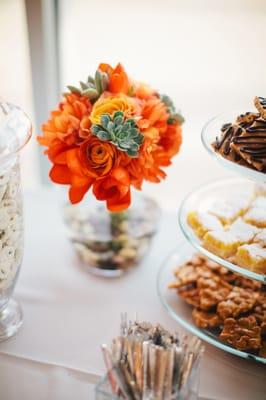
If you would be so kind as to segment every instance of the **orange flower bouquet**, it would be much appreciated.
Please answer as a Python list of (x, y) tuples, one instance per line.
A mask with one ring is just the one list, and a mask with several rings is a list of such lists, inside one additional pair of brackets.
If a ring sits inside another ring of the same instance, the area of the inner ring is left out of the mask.
[(172, 157), (178, 153), (182, 142), (181, 127), (183, 120), (180, 114), (176, 113), (173, 103), (168, 96), (162, 95), (147, 85), (130, 79), (120, 63), (113, 69), (109, 64), (100, 64), (93, 79), (90, 75), (86, 82), (80, 82), (80, 87), (68, 86), (69, 92), (63, 95), (63, 100), (55, 111), (52, 111), (50, 119), (42, 126), (43, 136), (38, 137), (39, 144), (47, 147), (45, 152), (52, 164), (50, 172), (50, 179), (55, 183), (69, 186), (69, 199), (72, 204), (80, 203), (87, 192), (92, 192), (96, 199), (105, 203), (108, 210), (114, 213), (112, 217), (121, 222), (121, 215), (118, 219), (117, 214), (129, 208), (131, 201), (131, 188), (141, 190), (144, 181), (159, 183), (166, 175), (163, 168), (171, 164)]

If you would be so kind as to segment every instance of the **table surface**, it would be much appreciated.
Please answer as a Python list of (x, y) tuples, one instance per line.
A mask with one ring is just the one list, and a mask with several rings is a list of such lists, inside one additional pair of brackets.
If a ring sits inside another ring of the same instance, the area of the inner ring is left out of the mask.
[[(160, 229), (148, 254), (139, 267), (119, 278), (109, 279), (93, 276), (81, 267), (67, 238), (61, 215), (61, 204), (54, 191), (43, 189), (25, 195), (25, 226), (26, 230), (24, 262), (14, 295), (22, 305), (24, 313), (24, 324), (17, 336), (0, 344), (0, 400), (22, 399), (33, 400), (66, 400), (76, 398), (80, 400), (94, 398), (94, 385), (104, 373), (100, 347), (101, 343), (110, 343), (112, 337), (119, 333), (120, 312), (127, 312), (132, 319), (137, 314), (139, 318), (157, 322), (172, 330), (185, 331), (170, 318), (160, 303), (156, 290), (156, 278), (158, 270), (168, 253), (182, 244), (183, 238), (178, 228), (177, 212), (163, 212)], [(202, 399), (233, 400), (260, 400), (265, 398), (266, 386), (265, 366), (241, 359), (206, 344), (206, 348), (201, 372), (200, 395)]]

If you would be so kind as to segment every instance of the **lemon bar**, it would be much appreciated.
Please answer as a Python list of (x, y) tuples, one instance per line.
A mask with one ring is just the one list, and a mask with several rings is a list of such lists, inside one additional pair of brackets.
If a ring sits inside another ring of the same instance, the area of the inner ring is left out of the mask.
[(228, 227), (228, 232), (232, 233), (239, 241), (241, 244), (245, 244), (250, 243), (252, 242), (256, 234), (258, 234), (260, 231), (256, 226), (249, 224), (245, 222), (240, 218), (238, 218), (232, 225)]
[(266, 196), (258, 196), (252, 203), (251, 207), (254, 208), (263, 208), (265, 211), (266, 213)]
[(225, 231), (215, 230), (217, 231), (210, 231), (206, 233), (203, 239), (203, 245), (206, 249), (215, 254), (223, 258), (227, 258), (232, 256), (236, 254), (238, 247), (240, 243), (239, 239), (231, 232)]
[(209, 213), (215, 216), (225, 225), (230, 224), (240, 215), (241, 215), (241, 209), (238, 205), (229, 203), (230, 202), (222, 201), (215, 201), (211, 206), (209, 210)]
[(256, 226), (260, 228), (266, 228), (266, 209), (261, 207), (253, 207), (249, 209), (249, 210), (244, 216), (244, 221), (251, 224)]
[(240, 192), (231, 196), (230, 197), (229, 203), (233, 206), (238, 207), (239, 210), (241, 215), (246, 212), (249, 207), (250, 207), (251, 203), (254, 199), (254, 189), (253, 187), (245, 190), (240, 190)]
[(214, 230), (223, 229), (223, 227), (219, 219), (212, 215), (206, 212), (200, 212), (194, 211), (187, 214), (187, 221), (188, 223), (193, 229), (198, 237), (202, 238), (205, 234), (207, 232), (211, 230)]
[(249, 245), (247, 244), (239, 247), (236, 255), (236, 259), (237, 265), (253, 271), (255, 272), (266, 273), (266, 248), (263, 248), (257, 244), (251, 244)]
[(255, 235), (254, 242), (260, 244), (260, 246), (265, 247), (266, 247), (266, 229), (262, 229), (259, 233)]

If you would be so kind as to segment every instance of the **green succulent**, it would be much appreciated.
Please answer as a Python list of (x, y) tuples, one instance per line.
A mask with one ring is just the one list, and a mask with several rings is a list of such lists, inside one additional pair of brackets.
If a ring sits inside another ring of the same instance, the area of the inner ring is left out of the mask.
[(108, 114), (102, 114), (100, 120), (100, 124), (93, 124), (91, 128), (92, 133), (97, 136), (100, 140), (105, 141), (109, 141), (117, 147), (122, 151), (126, 152), (128, 156), (133, 157), (138, 157), (139, 148), (143, 141), (144, 137), (140, 132), (133, 118), (129, 118), (127, 119), (122, 111), (116, 111), (112, 117)]
[(183, 116), (179, 113), (177, 113), (173, 102), (171, 98), (169, 96), (165, 95), (160, 95), (160, 98), (167, 108), (167, 110), (170, 115), (168, 121), (169, 124), (174, 124), (172, 123), (178, 122), (181, 124), (185, 123), (183, 122), (185, 121)]
[(91, 102), (95, 102), (104, 91), (107, 90), (109, 83), (109, 78), (107, 73), (97, 70), (94, 78), (90, 76), (88, 78), (86, 83), (81, 81), (80, 84), (80, 88), (78, 88), (74, 86), (67, 86), (67, 87), (72, 93), (76, 93), (85, 96), (89, 98)]

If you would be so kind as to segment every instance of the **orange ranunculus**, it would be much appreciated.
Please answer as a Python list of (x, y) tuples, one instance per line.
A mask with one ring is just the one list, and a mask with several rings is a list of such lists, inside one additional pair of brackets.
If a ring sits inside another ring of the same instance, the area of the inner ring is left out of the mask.
[(88, 135), (90, 124), (88, 116), (90, 113), (92, 107), (90, 101), (86, 97), (71, 93), (72, 94), (66, 94), (64, 101), (60, 103), (59, 110), (53, 111), (50, 119), (47, 123), (42, 125), (43, 137), (38, 137), (39, 143), (48, 147), (52, 146), (55, 140), (59, 140), (70, 146), (76, 143), (80, 143)]
[(130, 81), (123, 67), (120, 63), (113, 69), (110, 65), (101, 63), (98, 68), (100, 71), (105, 72), (109, 75), (109, 83), (108, 90), (112, 93), (123, 93), (127, 95), (129, 92), (131, 86)]
[(128, 173), (125, 168), (119, 167), (113, 169), (110, 174), (103, 178), (96, 180), (93, 185), (93, 192), (95, 196), (98, 200), (106, 201), (107, 207), (110, 211), (117, 212), (122, 211), (128, 208), (130, 204), (131, 200), (130, 183), (130, 178)]
[(100, 124), (100, 119), (102, 114), (108, 114), (112, 115), (115, 111), (123, 111), (126, 117), (130, 117), (135, 114), (136, 110), (136, 105), (134, 101), (129, 97), (123, 94), (120, 94), (115, 96), (100, 97), (95, 103), (92, 111), (90, 115), (90, 119), (92, 124)]
[(90, 136), (87, 140), (83, 142), (79, 149), (79, 154), (82, 167), (86, 173), (88, 175), (94, 178), (97, 178), (108, 174), (111, 170), (117, 163), (119, 158), (117, 148), (111, 144), (107, 142), (101, 141), (95, 136)]
[(88, 190), (96, 178), (106, 176), (115, 166), (118, 162), (119, 159), (117, 149), (110, 143), (100, 141), (96, 136), (89, 136), (80, 146), (69, 149), (68, 150), (58, 154), (63, 148), (58, 146), (58, 152), (56, 148), (53, 150), (49, 149), (50, 157), (51, 160), (56, 163), (52, 169), (50, 176), (53, 181), (64, 184), (70, 184), (71, 186), (69, 193), (70, 199), (73, 204), (80, 201)]

